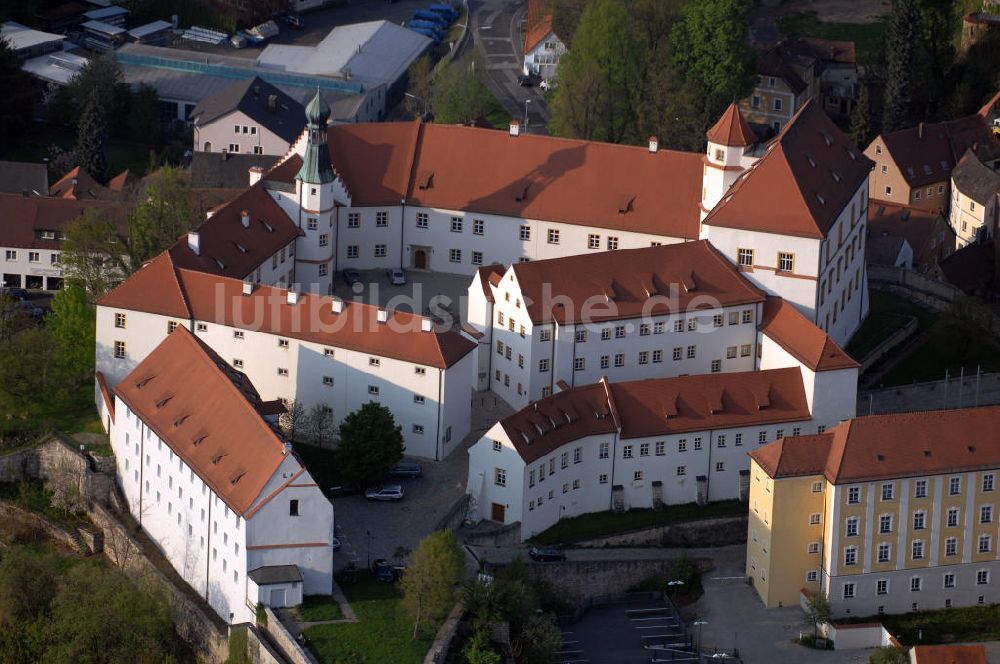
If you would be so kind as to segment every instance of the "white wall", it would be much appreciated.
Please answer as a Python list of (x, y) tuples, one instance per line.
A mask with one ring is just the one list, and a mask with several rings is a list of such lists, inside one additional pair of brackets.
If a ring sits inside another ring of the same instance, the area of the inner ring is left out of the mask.
[(563, 42), (553, 33), (549, 33), (542, 41), (524, 55), (524, 62), (522, 70), (526, 74), (533, 72), (539, 74), (545, 81), (557, 78), (559, 60), (567, 50)]
[[(196, 125), (194, 129), (194, 151), (214, 152), (219, 153), (225, 151), (242, 154), (284, 155), (290, 147), (289, 143), (241, 111), (237, 110), (203, 125)], [(238, 144), (239, 150), (230, 150), (230, 144)], [(243, 127), (247, 127), (247, 133), (243, 133)], [(238, 125), (240, 132), (234, 131)]]
[(27, 287), (27, 276), (36, 276), (41, 277), (41, 288), (51, 288), (48, 282), (49, 277), (62, 278), (63, 273), (59, 258), (60, 252), (46, 249), (32, 249), (17, 247), (0, 247), (0, 285), (5, 285), (13, 287)]

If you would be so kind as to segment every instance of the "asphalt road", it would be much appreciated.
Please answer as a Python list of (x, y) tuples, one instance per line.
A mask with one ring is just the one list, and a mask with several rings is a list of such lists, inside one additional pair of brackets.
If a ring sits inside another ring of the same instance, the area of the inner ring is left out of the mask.
[(517, 76), (522, 72), (522, 30), (525, 20), (527, 4), (524, 0), (469, 0), (473, 44), (480, 61), (485, 68), (486, 83), (511, 116), (524, 124), (527, 119), (527, 131), (531, 133), (547, 134), (549, 111), (540, 88), (525, 88), (518, 85)]

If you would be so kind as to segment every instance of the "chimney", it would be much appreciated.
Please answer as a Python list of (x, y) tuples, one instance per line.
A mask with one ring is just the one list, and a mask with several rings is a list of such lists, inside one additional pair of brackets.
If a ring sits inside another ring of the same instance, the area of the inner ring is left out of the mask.
[(199, 232), (195, 231), (189, 231), (187, 235), (189, 249), (197, 255), (200, 255), (200, 236)]
[(250, 216), (247, 210), (243, 210), (241, 213), (241, 220), (242, 226), (247, 230), (250, 226)]
[(268, 96), (268, 107), (271, 112), (276, 112), (277, 108), (277, 95), (272, 94)]
[(242, 293), (245, 297), (251, 295), (254, 289), (254, 283), (250, 281), (244, 281), (242, 287)]
[(924, 140), (925, 134), (925, 123), (921, 121), (918, 125), (918, 139), (920, 140)]
[(377, 314), (377, 319), (379, 323), (386, 323), (388, 315), (387, 310), (380, 308)]
[(432, 321), (424, 317), (421, 322), (421, 332), (432, 332)]
[(333, 299), (331, 305), (331, 309), (334, 314), (338, 314), (342, 313), (344, 304), (343, 300), (337, 299)]
[(509, 134), (514, 137), (518, 136), (520, 132), (520, 123), (516, 120), (511, 120), (509, 127)]
[(648, 148), (650, 153), (656, 153), (658, 150), (658, 138), (655, 136), (650, 136), (649, 139)]
[(287, 304), (292, 305), (297, 305), (299, 298), (299, 293), (294, 290), (287, 290)]

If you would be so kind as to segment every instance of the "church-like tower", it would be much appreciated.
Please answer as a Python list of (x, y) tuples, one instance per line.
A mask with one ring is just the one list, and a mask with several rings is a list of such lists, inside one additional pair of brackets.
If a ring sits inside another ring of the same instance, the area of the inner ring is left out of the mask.
[(701, 220), (705, 218), (715, 205), (719, 202), (746, 167), (744, 155), (748, 148), (754, 145), (758, 139), (740, 112), (737, 106), (734, 102), (727, 109), (718, 121), (707, 133), (708, 141), (703, 170), (703, 186), (701, 206)]
[(307, 138), (301, 167), (296, 177), (296, 194), (300, 210), (299, 225), (303, 234), (296, 244), (296, 279), (301, 289), (330, 293), (333, 275), (336, 270), (336, 195), (341, 191), (331, 163), (327, 141), (328, 124), (330, 116), (329, 106), (318, 90), (305, 109)]

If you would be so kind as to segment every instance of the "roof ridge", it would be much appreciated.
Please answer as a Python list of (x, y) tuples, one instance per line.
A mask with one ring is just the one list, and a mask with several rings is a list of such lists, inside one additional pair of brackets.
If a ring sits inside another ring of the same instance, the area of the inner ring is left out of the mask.
[(193, 318), (193, 313), (191, 309), (189, 300), (178, 271), (179, 270), (174, 263), (169, 248), (162, 253), (166, 255), (170, 270), (180, 295), (183, 306), (189, 319)]
[(408, 201), (411, 197), (412, 191), (416, 181), (417, 176), (416, 171), (416, 165), (418, 161), (418, 156), (423, 145), (424, 125), (423, 121), (419, 117), (414, 121), (416, 124), (416, 130), (412, 145), (412, 149), (409, 152), (407, 167), (407, 185), (404, 194)]

